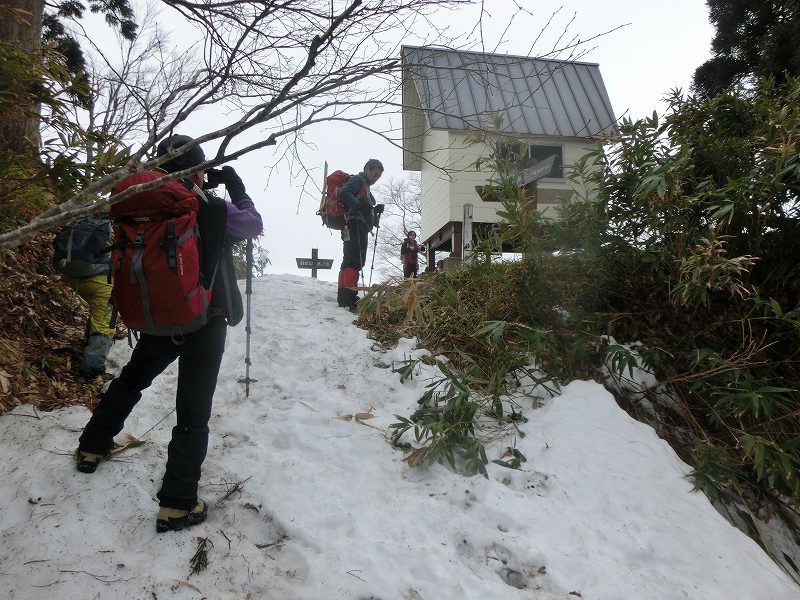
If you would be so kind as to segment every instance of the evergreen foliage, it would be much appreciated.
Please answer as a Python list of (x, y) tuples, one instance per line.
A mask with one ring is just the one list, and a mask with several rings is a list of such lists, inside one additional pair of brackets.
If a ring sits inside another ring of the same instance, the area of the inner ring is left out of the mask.
[[(440, 356), (434, 363), (442, 375), (430, 383), (415, 412), (407, 417), (397, 415), (392, 443), (410, 453), (406, 459), (411, 465), (441, 461), (466, 474), (480, 473), (486, 476), (487, 446), (492, 445), (497, 457), (492, 461), (508, 468), (519, 468), (526, 458), (517, 449), (497, 445), (511, 430), (521, 436), (523, 390), (543, 396), (557, 392), (560, 382), (597, 376), (594, 366), (601, 362), (602, 321), (579, 308), (592, 284), (585, 262), (580, 258), (569, 260), (544, 251), (545, 238), (531, 233), (544, 231), (548, 221), (531, 208), (530, 199), (515, 185), (523, 163), (510, 151), (507, 139), (493, 134), (476, 134), (471, 140), (488, 148), (477, 166), (497, 173), (483, 189), (502, 201), (501, 215), (507, 220), (477, 241), (473, 258), (460, 270), (377, 288), (360, 302), (360, 318), (385, 342), (398, 335), (415, 335)], [(498, 263), (493, 259), (503, 247), (512, 246), (525, 250), (522, 262)], [(403, 378), (413, 376), (418, 361), (410, 361), (396, 368)], [(416, 445), (402, 437), (412, 431)]]
[(657, 376), (686, 409), (684, 426), (694, 432), (694, 446), (688, 454), (695, 466), (695, 483), (715, 498), (735, 489), (737, 496), (756, 494), (760, 501), (800, 503), (800, 417), (797, 412), (800, 376), (800, 181), (800, 111), (797, 104), (800, 82), (790, 79), (782, 86), (767, 78), (750, 92), (726, 91), (712, 98), (672, 96), (668, 116), (623, 123), (621, 142), (585, 158), (584, 173), (595, 186), (596, 203), (578, 203), (568, 209), (553, 230), (586, 232), (585, 242), (572, 237), (570, 245), (561, 247), (593, 259), (605, 282), (597, 291), (615, 337), (644, 341)]
[(707, 0), (711, 21), (717, 29), (712, 42), (713, 57), (696, 69), (693, 82), (697, 90), (711, 97), (726, 88), (754, 77), (774, 76), (780, 83), (789, 75), (800, 76), (800, 4), (795, 0)]
[(89, 132), (73, 121), (74, 96), (86, 96), (85, 81), (72, 75), (65, 64), (63, 55), (50, 45), (44, 47), (41, 55), (35, 55), (0, 43), (0, 114), (9, 119), (35, 119), (43, 128), (47, 135), (41, 140), (41, 146), (23, 154), (10, 149), (0, 152), (0, 231), (11, 229), (27, 221), (53, 203), (57, 198), (71, 194), (85, 186), (94, 177), (100, 176), (126, 156), (125, 152), (97, 152), (91, 165), (79, 148), (94, 144), (108, 146), (106, 135), (99, 131)]
[[(488, 150), (482, 165), (498, 173), (488, 184), (503, 203), (504, 222), (478, 242), (475, 257), (462, 270), (377, 289), (364, 303), (360, 318), (384, 336), (417, 335), (425, 346), (449, 359), (438, 366), (443, 375), (420, 400), (419, 410), (395, 424), (397, 433), (414, 431), (418, 452), (430, 459), (485, 459), (486, 419), (513, 427), (508, 408), (493, 410), (499, 400), (505, 402), (522, 372), (551, 387), (578, 377), (597, 377), (609, 370), (617, 381), (631, 377), (637, 367), (653, 372), (660, 384), (640, 392), (662, 411), (653, 421), (682, 457), (694, 466), (694, 483), (713, 499), (745, 501), (755, 514), (768, 515), (772, 507), (800, 506), (800, 234), (800, 82), (789, 78), (782, 86), (767, 78), (749, 92), (727, 91), (713, 98), (673, 95), (667, 116), (622, 122), (620, 139), (584, 157), (575, 170), (592, 191), (591, 197), (565, 206), (555, 222), (538, 216), (516, 185), (516, 159), (503, 150), (509, 144), (482, 136)], [(525, 252), (520, 262), (496, 264), (490, 258), (511, 243)], [(612, 339), (640, 343), (635, 350)], [(617, 388), (622, 405), (635, 409)], [(401, 366), (402, 375), (414, 374), (410, 365)]]
[[(65, 65), (71, 76), (85, 84), (85, 58), (79, 43), (65, 25), (64, 20), (81, 19), (87, 10), (85, 4), (79, 0), (63, 0), (52, 5), (48, 5), (42, 19), (42, 39), (45, 44), (50, 44), (63, 56)], [(129, 0), (106, 0), (100, 1), (92, 0), (89, 4), (89, 12), (103, 15), (108, 25), (117, 28), (124, 39), (129, 40), (135, 39), (138, 26), (133, 19), (134, 13)], [(73, 88), (73, 98), (86, 107), (93, 101), (86, 85)]]
[[(261, 246), (262, 236), (253, 239), (253, 262), (251, 275), (254, 277), (263, 276), (266, 268), (270, 263), (268, 256), (268, 251)], [(246, 250), (247, 244), (247, 240), (243, 240), (232, 245), (232, 251), (234, 267), (237, 279), (245, 279), (247, 276), (247, 254)]]

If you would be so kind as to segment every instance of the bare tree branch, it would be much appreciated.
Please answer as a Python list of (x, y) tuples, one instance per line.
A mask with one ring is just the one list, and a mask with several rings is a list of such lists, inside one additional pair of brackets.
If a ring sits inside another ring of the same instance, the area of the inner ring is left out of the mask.
[[(375, 129), (364, 120), (387, 114), (397, 115), (403, 106), (399, 99), (402, 70), (398, 32), (414, 33), (416, 23), (428, 26), (428, 17), (435, 9), (459, 9), (472, 0), (283, 0), (196, 2), (185, 0), (162, 0), (163, 4), (183, 18), (190, 32), (180, 32), (190, 40), (182, 47), (172, 46), (162, 31), (145, 20), (140, 41), (122, 46), (122, 58), (116, 61), (95, 46), (95, 92), (100, 101), (85, 115), (76, 113), (75, 119), (85, 119), (85, 131), (101, 131), (106, 137), (102, 145), (96, 142), (72, 147), (65, 143), (65, 154), (83, 153), (90, 181), (17, 228), (0, 234), (0, 250), (12, 248), (61, 223), (98, 211), (138, 191), (218, 165), (278, 143), (286, 156), (297, 156), (295, 148), (302, 130), (322, 122), (346, 122), (375, 131), (399, 147), (400, 132)], [(177, 155), (209, 142), (217, 145), (216, 153), (201, 165), (128, 190), (110, 198), (106, 196), (113, 185), (136, 171), (155, 168)], [(213, 109), (214, 116), (203, 130), (188, 132), (196, 139), (168, 156), (154, 157), (158, 142), (183, 127), (189, 117)], [(554, 51), (580, 56), (582, 41), (574, 37)], [(458, 38), (439, 35), (433, 41), (444, 47), (457, 45)], [(486, 71), (486, 64), (475, 64), (475, 77)], [(530, 14), (520, 7), (520, 14)]]
[[(400, 247), (410, 229), (420, 234), (421, 230), (421, 199), (420, 178), (418, 174), (413, 174), (406, 178), (392, 178), (375, 189), (380, 201), (386, 205), (381, 220), (381, 225), (377, 232), (376, 257), (379, 273), (384, 277), (403, 275), (402, 260), (400, 256)], [(425, 266), (424, 252), (419, 254), (420, 271), (424, 270)]]

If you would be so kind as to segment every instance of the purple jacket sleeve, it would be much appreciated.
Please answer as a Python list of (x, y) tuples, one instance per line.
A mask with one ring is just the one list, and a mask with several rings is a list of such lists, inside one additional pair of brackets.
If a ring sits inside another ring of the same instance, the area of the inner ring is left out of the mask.
[(239, 240), (256, 237), (261, 234), (263, 227), (262, 219), (248, 195), (234, 203), (226, 202), (227, 214), (227, 220), (226, 235), (231, 238), (239, 239)]

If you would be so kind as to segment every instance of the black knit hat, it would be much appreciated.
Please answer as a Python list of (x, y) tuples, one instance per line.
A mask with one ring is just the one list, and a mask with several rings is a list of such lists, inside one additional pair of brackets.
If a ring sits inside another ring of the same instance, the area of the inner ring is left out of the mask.
[[(203, 151), (199, 145), (161, 165), (161, 168), (170, 173), (187, 169), (200, 164), (205, 161), (205, 156)], [(192, 141), (192, 137), (176, 134), (162, 140), (157, 147), (157, 155), (162, 156), (172, 149), (178, 148)]]

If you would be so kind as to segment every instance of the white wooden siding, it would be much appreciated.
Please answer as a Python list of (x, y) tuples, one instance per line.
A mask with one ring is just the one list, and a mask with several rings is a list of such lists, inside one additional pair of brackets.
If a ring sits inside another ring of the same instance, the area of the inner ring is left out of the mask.
[(449, 221), (450, 185), (449, 178), (446, 173), (433, 165), (449, 165), (449, 132), (442, 130), (428, 130), (425, 136), (423, 150), (424, 159), (421, 163), (421, 204), (422, 208), (421, 223), (422, 231), (418, 239), (423, 240), (432, 235)]
[[(433, 164), (444, 166), (452, 176), (452, 180), (440, 169), (423, 162), (422, 169), (422, 217), (423, 239), (433, 234), (449, 222), (462, 220), (464, 203), (472, 203), (474, 222), (494, 223), (500, 221), (495, 212), (500, 208), (499, 203), (481, 201), (474, 188), (485, 184), (491, 173), (487, 171), (477, 172), (472, 165), (487, 151), (483, 146), (466, 144), (466, 134), (458, 131), (428, 130), (425, 142), (426, 155)], [(555, 218), (554, 208), (575, 197), (574, 189), (581, 186), (567, 180), (545, 178), (539, 182), (539, 210)], [(583, 156), (592, 145), (586, 141), (557, 138), (540, 138), (522, 139), (523, 142), (547, 145), (559, 145), (563, 147), (563, 160), (566, 174), (569, 166)]]

